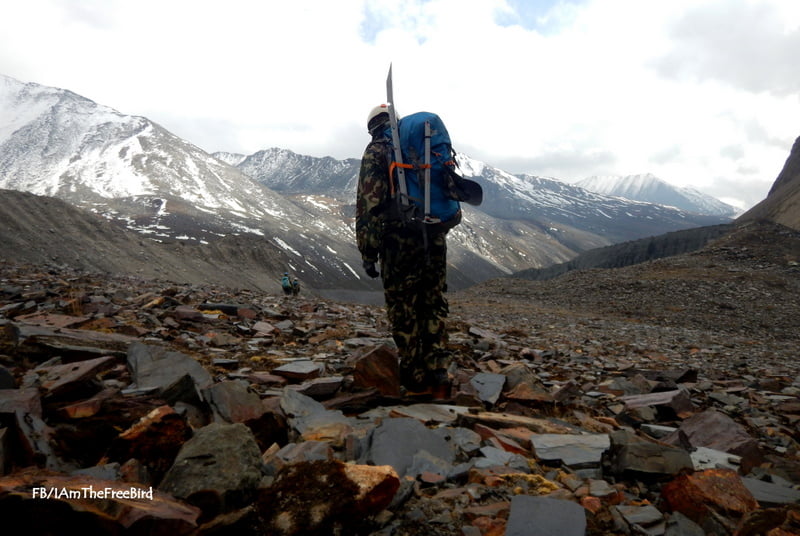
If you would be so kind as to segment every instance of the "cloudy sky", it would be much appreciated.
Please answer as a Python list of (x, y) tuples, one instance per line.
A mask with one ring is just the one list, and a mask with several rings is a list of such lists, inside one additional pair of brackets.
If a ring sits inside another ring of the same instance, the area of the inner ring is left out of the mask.
[(447, 122), (456, 150), (506, 171), (547, 176), (570, 182), (594, 175), (652, 174), (675, 185), (692, 187), (745, 208), (764, 198), (800, 132), (800, 68), (800, 3), (795, 0), (199, 0), (10, 0), (0, 3), (0, 73), (24, 81), (68, 89), (126, 114), (146, 116), (205, 150), (248, 154), (274, 146), (309, 155), (359, 159), (368, 138), (364, 124), (369, 108), (384, 101), (387, 69), (393, 63), (397, 109), (402, 114), (422, 110), (436, 111)]

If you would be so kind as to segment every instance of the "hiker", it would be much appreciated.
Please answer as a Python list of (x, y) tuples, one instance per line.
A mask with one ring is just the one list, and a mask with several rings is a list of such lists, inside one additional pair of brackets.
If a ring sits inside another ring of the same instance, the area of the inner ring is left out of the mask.
[(281, 285), (285, 295), (291, 295), (293, 291), (293, 287), (288, 272), (285, 272), (281, 280)]
[(428, 234), (424, 238), (419, 226), (411, 226), (390, 215), (391, 202), (390, 163), (392, 159), (391, 142), (385, 137), (390, 121), (387, 105), (376, 106), (369, 114), (367, 122), (372, 139), (365, 149), (360, 170), (357, 196), (356, 221), (357, 242), (366, 274), (373, 278), (382, 277), (385, 302), (394, 340), (400, 354), (400, 376), (402, 384), (408, 394), (432, 394), (436, 399), (449, 396), (450, 381), (447, 370), (452, 357), (446, 348), (447, 338), (445, 322), (448, 312), (448, 304), (444, 295), (446, 288), (446, 231), (423, 231)]
[(294, 278), (292, 282), (292, 294), (295, 296), (299, 295), (300, 289), (300, 284), (298, 279)]

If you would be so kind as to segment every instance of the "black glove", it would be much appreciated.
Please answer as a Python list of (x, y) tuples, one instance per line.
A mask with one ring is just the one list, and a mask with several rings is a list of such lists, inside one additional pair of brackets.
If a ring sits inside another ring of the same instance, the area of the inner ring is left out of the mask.
[(367, 275), (372, 278), (376, 278), (380, 275), (376, 268), (376, 263), (372, 261), (363, 261), (363, 267)]

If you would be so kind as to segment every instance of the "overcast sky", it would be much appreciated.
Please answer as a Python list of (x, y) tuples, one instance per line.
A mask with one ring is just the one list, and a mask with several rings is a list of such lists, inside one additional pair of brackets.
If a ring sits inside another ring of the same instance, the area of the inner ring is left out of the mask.
[(796, 0), (545, 0), (3, 0), (0, 4), (0, 73), (20, 80), (67, 89), (126, 114), (145, 116), (209, 152), (226, 151), (247, 154), (275, 146), (314, 156), (359, 159), (368, 139), (365, 123), (369, 109), (385, 100), (385, 80), (390, 61), (394, 66), (395, 95), (398, 112), (436, 111), (446, 122), (457, 151), (510, 172), (535, 174), (572, 182), (589, 176), (651, 173), (672, 184), (691, 187), (746, 208), (762, 200), (781, 169), (800, 130), (800, 3)]

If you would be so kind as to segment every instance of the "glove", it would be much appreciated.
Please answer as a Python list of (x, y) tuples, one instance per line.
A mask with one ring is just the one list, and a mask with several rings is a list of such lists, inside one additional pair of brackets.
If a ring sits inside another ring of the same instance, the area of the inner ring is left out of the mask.
[(363, 261), (363, 267), (367, 275), (372, 278), (376, 278), (380, 275), (376, 268), (376, 263), (372, 261)]

